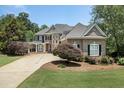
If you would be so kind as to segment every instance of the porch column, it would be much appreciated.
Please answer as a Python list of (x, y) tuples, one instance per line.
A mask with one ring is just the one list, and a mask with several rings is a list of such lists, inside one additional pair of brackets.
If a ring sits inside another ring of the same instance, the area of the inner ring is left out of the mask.
[(30, 52), (30, 48), (28, 48), (28, 55)]
[(39, 51), (37, 49), (37, 44), (35, 44), (36, 46), (36, 51), (35, 52)]

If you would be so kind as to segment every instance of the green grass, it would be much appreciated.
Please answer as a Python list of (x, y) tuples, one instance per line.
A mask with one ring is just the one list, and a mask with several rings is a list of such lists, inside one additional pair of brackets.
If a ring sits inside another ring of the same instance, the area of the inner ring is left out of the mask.
[(20, 85), (19, 87), (26, 88), (53, 88), (51, 87), (58, 88), (73, 88), (71, 87), (79, 88), (77, 87), (82, 88), (80, 87), (85, 88), (113, 88), (113, 87), (117, 88), (122, 87), (124, 88), (124, 68), (119, 69), (106, 71), (100, 71), (84, 72), (76, 72), (60, 71), (51, 71), (43, 69), (40, 69), (38, 70), (27, 79), (21, 84)]
[(14, 61), (20, 58), (22, 56), (9, 56), (0, 54), (0, 67)]

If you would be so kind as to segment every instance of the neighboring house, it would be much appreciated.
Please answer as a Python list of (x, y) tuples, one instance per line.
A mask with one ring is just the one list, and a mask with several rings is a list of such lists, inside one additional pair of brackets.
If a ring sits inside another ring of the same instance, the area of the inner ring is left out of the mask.
[(78, 23), (78, 24), (74, 26), (70, 26), (66, 24), (58, 24), (54, 25), (49, 28), (43, 30), (35, 34), (35, 41), (33, 42), (36, 46), (36, 52), (50, 52), (55, 49), (58, 45), (58, 44), (63, 43), (69, 43), (73, 46), (82, 50), (84, 55), (95, 56), (106, 55), (106, 37), (105, 33), (101, 30), (97, 24), (94, 24), (87, 26), (80, 23)]

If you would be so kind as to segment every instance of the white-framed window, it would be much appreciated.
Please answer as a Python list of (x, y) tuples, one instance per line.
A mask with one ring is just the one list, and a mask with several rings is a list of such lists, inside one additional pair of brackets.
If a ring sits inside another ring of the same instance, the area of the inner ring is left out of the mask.
[(43, 36), (39, 35), (39, 41), (42, 41), (42, 37)]
[(93, 43), (95, 44), (90, 44), (90, 56), (99, 56), (99, 44), (97, 44)]
[(73, 47), (77, 48), (77, 44), (73, 44)]
[(73, 47), (78, 48), (80, 48), (80, 44), (78, 44), (74, 41), (73, 43)]
[(38, 51), (43, 51), (43, 46), (44, 45), (40, 44), (38, 46)]

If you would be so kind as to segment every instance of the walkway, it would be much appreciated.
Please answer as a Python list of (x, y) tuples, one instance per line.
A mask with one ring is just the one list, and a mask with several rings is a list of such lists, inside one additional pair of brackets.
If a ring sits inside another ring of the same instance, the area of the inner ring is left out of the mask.
[(60, 60), (60, 58), (52, 55), (53, 54), (32, 54), (27, 56), (26, 56), (9, 64), (6, 65), (0, 68), (0, 88), (15, 88), (21, 83), (34, 72), (38, 69), (44, 64), (51, 61), (56, 60)]

